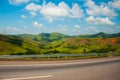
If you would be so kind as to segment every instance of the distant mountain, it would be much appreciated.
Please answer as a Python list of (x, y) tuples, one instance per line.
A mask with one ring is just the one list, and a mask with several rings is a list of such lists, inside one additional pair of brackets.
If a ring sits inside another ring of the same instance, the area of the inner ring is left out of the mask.
[(17, 35), (17, 36), (25, 38), (32, 39), (36, 36), (35, 35), (29, 34), (21, 34)]
[(53, 33), (43, 33), (35, 35), (27, 34), (23, 34), (17, 35), (17, 36), (25, 38), (32, 39), (36, 41), (44, 41), (51, 42), (57, 40), (59, 40), (63, 38), (77, 37), (86, 38), (109, 38), (120, 37), (120, 32), (118, 33), (109, 34), (107, 33), (101, 32), (94, 34), (90, 34), (92, 35), (88, 34), (76, 36), (71, 36), (60, 33), (55, 32)]
[(103, 32), (102, 32), (95, 34), (89, 36), (92, 38), (109, 38), (110, 36), (111, 35)]
[(79, 37), (84, 38), (109, 38), (120, 37), (120, 32), (118, 33), (109, 34), (102, 32), (98, 32), (100, 33), (89, 35), (90, 34), (83, 35), (79, 35)]
[(32, 40), (38, 41), (42, 41), (51, 42), (57, 40), (59, 40), (63, 38), (69, 38), (69, 36), (61, 33), (53, 32), (55, 33), (43, 33), (36, 35), (25, 34), (17, 35), (24, 38), (34, 39)]
[(110, 38), (111, 37), (120, 37), (120, 32), (118, 33), (111, 34)]

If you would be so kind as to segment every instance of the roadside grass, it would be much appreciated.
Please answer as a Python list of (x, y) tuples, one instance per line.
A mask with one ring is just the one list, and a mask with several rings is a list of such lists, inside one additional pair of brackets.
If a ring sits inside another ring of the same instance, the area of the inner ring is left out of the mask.
[[(32, 56), (26, 55), (26, 57), (24, 57), (25, 55), (24, 56), (18, 55), (7, 55), (5, 56), (4, 54), (4, 58), (1, 58), (1, 55), (0, 58), (1, 62), (3, 60), (7, 61), (11, 60), (15, 61), (19, 60), (17, 61), (25, 61), (23, 60), (28, 61), (32, 61), (36, 60), (40, 61), (45, 60), (67, 60), (82, 59), (87, 59), (98, 58), (109, 57), (113, 57), (120, 56), (120, 53), (93, 53), (89, 54), (85, 54), (81, 55), (75, 54), (77, 55), (73, 54), (66, 54), (60, 55), (62, 54), (58, 54), (54, 55), (56, 54), (42, 55), (43, 56), (39, 55), (30, 55)], [(18, 57), (15, 57), (16, 56)]]

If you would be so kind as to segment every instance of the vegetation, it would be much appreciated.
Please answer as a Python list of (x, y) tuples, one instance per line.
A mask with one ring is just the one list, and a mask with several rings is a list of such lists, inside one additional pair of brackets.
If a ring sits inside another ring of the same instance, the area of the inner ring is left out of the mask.
[(102, 32), (99, 33), (91, 35), (88, 34), (84, 35), (79, 35), (79, 37), (84, 38), (109, 38), (120, 37), (120, 31), (119, 33), (109, 34)]
[(12, 36), (8, 35), (0, 35), (0, 55), (7, 55), (22, 54), (26, 54), (27, 53), (28, 55), (28, 52), (33, 51), (34, 53), (32, 54), (39, 54), (40, 52), (39, 44), (36, 42), (32, 40), (23, 38), (21, 37), (10, 35)]
[(56, 53), (63, 54), (89, 54), (93, 53), (100, 54), (105, 53), (120, 52), (120, 33), (112, 34), (108, 34), (102, 32), (95, 34), (91, 35), (87, 34), (89, 35), (70, 36), (64, 34), (58, 33), (43, 33), (36, 35), (23, 34), (19, 35), (0, 35), (0, 55), (25, 55), (42, 54), (58, 54)]

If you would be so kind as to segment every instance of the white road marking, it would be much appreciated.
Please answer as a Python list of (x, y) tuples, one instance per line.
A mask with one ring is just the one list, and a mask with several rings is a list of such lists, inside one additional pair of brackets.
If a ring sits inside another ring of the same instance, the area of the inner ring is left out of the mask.
[(30, 79), (43, 78), (54, 77), (51, 75), (48, 75), (44, 76), (37, 76), (31, 77), (27, 77), (15, 78), (3, 79), (1, 80), (21, 80)]

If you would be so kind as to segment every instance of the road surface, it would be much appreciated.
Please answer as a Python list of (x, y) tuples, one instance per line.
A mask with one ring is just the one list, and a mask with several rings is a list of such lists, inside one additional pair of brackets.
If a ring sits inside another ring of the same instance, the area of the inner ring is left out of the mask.
[(48, 63), (42, 64), (31, 64), (27, 65), (23, 64), (9, 65), (4, 65), (0, 64), (0, 80), (120, 80), (120, 58), (111, 58), (113, 59), (97, 60), (99, 61), (94, 60), (90, 61), (85, 61), (81, 62), (77, 61), (78, 62), (61, 63), (47, 64)]

